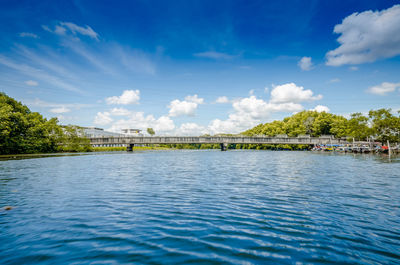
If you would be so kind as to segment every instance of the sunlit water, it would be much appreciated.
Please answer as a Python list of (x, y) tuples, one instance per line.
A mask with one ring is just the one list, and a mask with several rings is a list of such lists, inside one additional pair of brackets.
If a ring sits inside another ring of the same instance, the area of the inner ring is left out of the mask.
[(241, 151), (147, 151), (128, 153), (112, 153), (0, 161), (0, 207), (11, 205), (13, 210), (0, 209), (0, 264), (177, 264), (198, 263), (202, 264), (331, 263), (389, 264), (400, 263), (400, 162), (395, 159), (370, 155), (348, 155), (305, 152)]

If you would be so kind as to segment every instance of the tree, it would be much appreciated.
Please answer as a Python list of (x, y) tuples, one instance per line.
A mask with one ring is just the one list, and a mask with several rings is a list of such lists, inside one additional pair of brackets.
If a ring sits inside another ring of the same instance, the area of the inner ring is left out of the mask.
[(372, 130), (369, 126), (368, 124), (369, 122), (369, 118), (365, 116), (364, 116), (360, 113), (353, 113), (348, 121), (348, 136), (350, 136), (357, 140), (366, 140), (367, 138), (368, 137), (372, 135)]
[(372, 131), (377, 140), (384, 142), (388, 140), (392, 142), (396, 142), (400, 141), (400, 116), (397, 117), (391, 113), (391, 109), (380, 109), (376, 110), (372, 110), (368, 113), (372, 123)]
[(60, 128), (55, 118), (48, 120), (38, 113), (36, 112), (31, 112), (28, 107), (8, 96), (4, 93), (0, 93), (0, 154), (14, 154), (25, 153), (52, 152), (56, 151), (60, 133)]
[(58, 151), (67, 152), (88, 152), (92, 150), (91, 148), (90, 141), (88, 138), (84, 137), (84, 133), (82, 129), (76, 126), (70, 125), (66, 126), (62, 126), (62, 135), (59, 146)]
[(155, 133), (156, 132), (152, 129), (154, 128), (147, 128), (147, 133), (151, 135), (152, 137)]
[(42, 153), (62, 151), (90, 151), (91, 147), (88, 139), (84, 137), (82, 132), (78, 132), (78, 129), (73, 127), (69, 128), (64, 128), (58, 124), (57, 118), (47, 119), (37, 112), (31, 112), (29, 108), (21, 103), (3, 93), (0, 93), (0, 154)]

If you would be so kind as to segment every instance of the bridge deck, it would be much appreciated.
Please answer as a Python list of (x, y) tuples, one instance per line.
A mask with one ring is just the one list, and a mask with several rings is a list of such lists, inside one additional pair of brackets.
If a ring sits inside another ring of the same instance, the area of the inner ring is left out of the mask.
[[(217, 136), (203, 137), (186, 136), (182, 137), (166, 136), (144, 137), (136, 136), (134, 137), (103, 137), (89, 138), (92, 145), (124, 144), (128, 145), (133, 144), (219, 144), (223, 143), (228, 144), (304, 144), (308, 145), (327, 144), (351, 144), (347, 140), (331, 138), (313, 137), (244, 137), (237, 136), (227, 137), (219, 137)], [(357, 144), (368, 144), (368, 142), (357, 142)]]

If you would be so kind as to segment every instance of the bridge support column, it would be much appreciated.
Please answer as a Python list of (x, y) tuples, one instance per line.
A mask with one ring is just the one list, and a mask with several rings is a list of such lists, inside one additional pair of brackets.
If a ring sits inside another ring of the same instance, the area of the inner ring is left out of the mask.
[(128, 144), (127, 146), (127, 150), (128, 152), (132, 152), (133, 150), (134, 144)]
[(222, 143), (220, 144), (221, 150), (222, 151), (227, 151), (228, 147), (228, 144), (226, 143)]

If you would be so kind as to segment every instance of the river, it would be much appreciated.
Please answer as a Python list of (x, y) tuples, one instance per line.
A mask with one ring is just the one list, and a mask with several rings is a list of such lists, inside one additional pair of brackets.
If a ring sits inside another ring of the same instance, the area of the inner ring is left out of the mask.
[[(319, 264), (387, 264), (400, 263), (400, 161), (382, 156), (280, 151), (245, 151), (239, 150), (223, 152), (214, 150), (197, 151), (183, 150), (179, 151), (155, 151), (102, 153), (0, 161), (0, 264), (239, 264), (302, 264), (306, 263)], [(13, 206), (11, 210), (4, 210), (6, 205)]]

